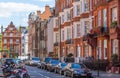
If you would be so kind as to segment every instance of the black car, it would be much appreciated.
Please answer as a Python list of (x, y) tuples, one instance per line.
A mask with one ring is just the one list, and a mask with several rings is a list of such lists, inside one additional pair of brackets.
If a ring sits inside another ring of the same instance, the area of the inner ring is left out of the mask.
[(64, 73), (65, 76), (68, 76), (72, 78), (78, 78), (76, 77), (80, 78), (78, 77), (82, 78), (80, 77), (87, 78), (85, 77), (92, 78), (92, 73), (90, 71), (84, 64), (80, 63), (70, 63), (69, 67), (70, 65), (70, 67), (65, 70)]

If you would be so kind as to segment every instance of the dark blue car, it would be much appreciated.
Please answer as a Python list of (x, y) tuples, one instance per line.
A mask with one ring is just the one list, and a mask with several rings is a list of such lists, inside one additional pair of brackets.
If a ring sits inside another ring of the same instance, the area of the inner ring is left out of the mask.
[(58, 60), (52, 60), (48, 63), (50, 64), (47, 64), (47, 70), (50, 71), (54, 71), (56, 67), (60, 64), (60, 61)]
[(41, 63), (41, 67), (39, 68), (43, 69), (47, 69), (47, 64), (53, 59), (50, 57), (46, 57), (44, 61), (44, 62)]
[(89, 69), (83, 64), (76, 63), (72, 63), (68, 66), (71, 66), (65, 70), (64, 75), (66, 76), (70, 76), (72, 78), (83, 77), (87, 78), (85, 77), (91, 78), (91, 73)]

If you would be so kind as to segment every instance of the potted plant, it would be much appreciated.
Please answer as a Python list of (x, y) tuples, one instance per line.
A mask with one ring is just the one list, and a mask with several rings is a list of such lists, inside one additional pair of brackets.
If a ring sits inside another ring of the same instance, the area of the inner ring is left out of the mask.
[(66, 62), (74, 62), (74, 58), (72, 53), (69, 53), (66, 58)]
[(117, 25), (117, 21), (115, 21), (111, 23), (110, 29), (110, 33), (115, 33)]
[(115, 28), (117, 25), (117, 21), (113, 21), (111, 24), (110, 28)]

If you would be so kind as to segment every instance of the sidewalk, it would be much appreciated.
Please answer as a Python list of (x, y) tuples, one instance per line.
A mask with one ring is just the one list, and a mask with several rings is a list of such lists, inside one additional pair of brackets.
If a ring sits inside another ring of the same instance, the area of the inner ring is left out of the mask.
[(92, 71), (92, 74), (94, 78), (120, 78), (120, 74), (117, 74), (109, 73), (102, 71), (99, 72), (99, 77), (97, 77), (97, 72), (99, 71)]

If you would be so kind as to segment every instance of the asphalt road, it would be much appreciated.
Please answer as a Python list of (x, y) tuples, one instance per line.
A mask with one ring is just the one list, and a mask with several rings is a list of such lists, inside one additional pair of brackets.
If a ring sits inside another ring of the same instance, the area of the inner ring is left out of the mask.
[(52, 73), (54, 72), (49, 72), (45, 70), (42, 70), (36, 67), (28, 66), (27, 67), (27, 68), (31, 77), (32, 78), (68, 78), (63, 76), (62, 76), (58, 74)]
[[(70, 77), (65, 77), (58, 74), (52, 73), (54, 72), (49, 72), (45, 70), (42, 70), (36, 67), (28, 66), (26, 66), (28, 71), (28, 73), (29, 73), (31, 78), (68, 78)], [(95, 78), (120, 78), (120, 74), (115, 74), (103, 72), (100, 72), (100, 77), (95, 76), (97, 75), (97, 71), (92, 71), (92, 73), (94, 77)], [(2, 72), (0, 67), (0, 75), (2, 75)], [(0, 78), (2, 78), (1, 76)], [(0, 64), (0, 66), (1, 66), (1, 65)]]

